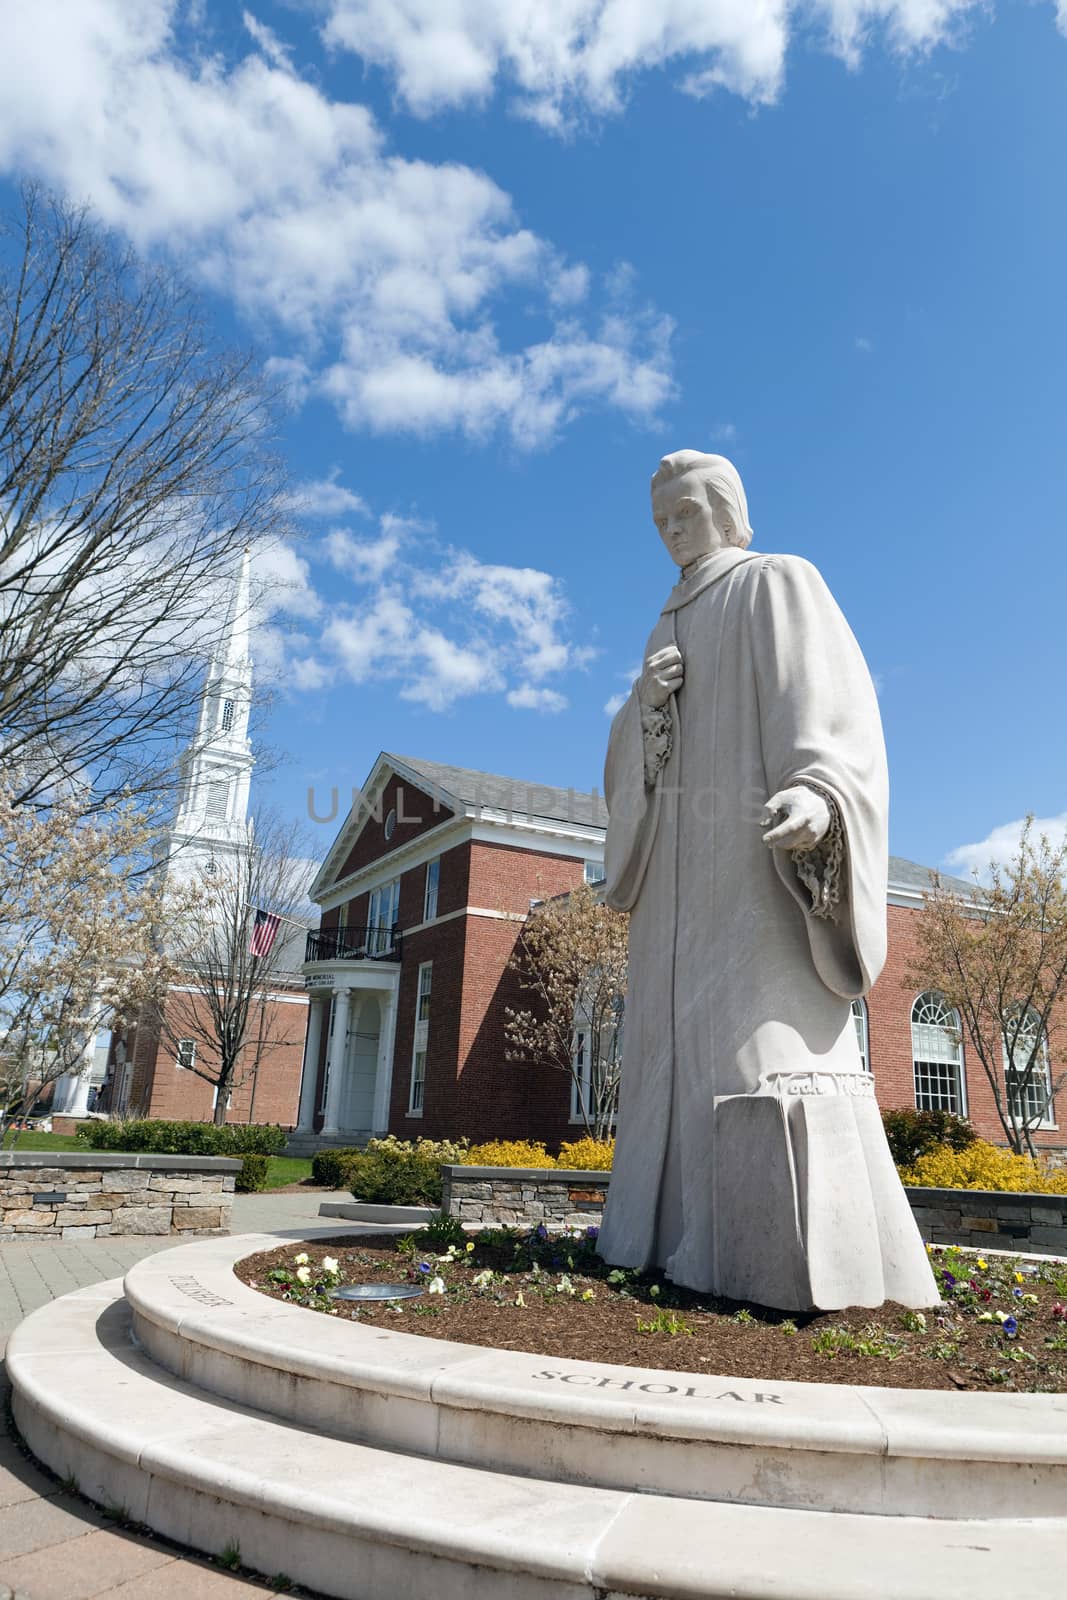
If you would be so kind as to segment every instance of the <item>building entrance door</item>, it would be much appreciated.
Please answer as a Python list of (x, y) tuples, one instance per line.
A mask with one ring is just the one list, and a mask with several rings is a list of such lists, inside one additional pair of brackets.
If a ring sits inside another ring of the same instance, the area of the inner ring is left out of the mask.
[(376, 994), (367, 994), (359, 1001), (350, 1035), (346, 1079), (339, 1122), (340, 1128), (347, 1132), (367, 1132), (372, 1128), (381, 1017), (381, 1008)]

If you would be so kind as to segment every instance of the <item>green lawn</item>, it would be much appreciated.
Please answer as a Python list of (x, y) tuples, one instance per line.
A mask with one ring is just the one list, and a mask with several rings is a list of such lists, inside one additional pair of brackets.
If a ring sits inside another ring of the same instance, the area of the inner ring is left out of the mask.
[[(311, 1177), (312, 1163), (310, 1159), (276, 1156), (269, 1158), (267, 1189), (276, 1189), (302, 1182)], [(72, 1135), (68, 1136), (41, 1132), (21, 1131), (14, 1146), (9, 1141), (5, 1147), (28, 1151), (63, 1150), (88, 1151), (89, 1147), (84, 1141)]]
[(44, 1132), (20, 1131), (13, 1146), (9, 1137), (5, 1144), (5, 1148), (32, 1151), (58, 1150), (62, 1149), (86, 1151), (89, 1147), (74, 1135), (61, 1135)]
[(310, 1159), (281, 1157), (272, 1155), (269, 1159), (267, 1189), (275, 1189), (291, 1184), (300, 1183), (311, 1177), (312, 1163)]

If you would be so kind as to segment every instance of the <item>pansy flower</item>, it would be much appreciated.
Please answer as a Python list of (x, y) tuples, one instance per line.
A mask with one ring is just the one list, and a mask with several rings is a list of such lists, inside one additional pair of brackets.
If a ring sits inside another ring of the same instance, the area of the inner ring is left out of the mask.
[(1017, 1319), (1013, 1316), (1008, 1316), (1003, 1323), (1003, 1332), (1009, 1337), (1014, 1337), (1018, 1330), (1018, 1324)]

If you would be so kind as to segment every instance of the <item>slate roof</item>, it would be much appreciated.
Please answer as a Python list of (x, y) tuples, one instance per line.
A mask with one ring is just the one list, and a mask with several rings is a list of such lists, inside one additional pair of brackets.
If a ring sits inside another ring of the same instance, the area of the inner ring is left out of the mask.
[[(518, 817), (528, 815), (585, 826), (607, 827), (607, 811), (602, 795), (558, 788), (544, 784), (432, 761), (419, 757), (383, 752), (386, 761), (399, 763), (424, 779), (446, 799), (449, 795), (466, 807), (477, 805), (506, 812), (510, 807)], [(901, 857), (890, 855), (888, 878), (891, 886), (924, 892), (932, 887), (935, 870)], [(974, 881), (940, 873), (942, 886), (963, 896), (974, 896)]]
[[(932, 887), (935, 874), (934, 870), (900, 857), (890, 855), (888, 877), (890, 886), (917, 890), (923, 893)], [(976, 893), (976, 886), (973, 880), (967, 880), (941, 873), (940, 880), (942, 887), (961, 896), (973, 897)]]
[(607, 826), (607, 810), (602, 796), (449, 765), (419, 758), (383, 752), (386, 761), (399, 764), (425, 779), (446, 800), (450, 795), (464, 806), (480, 805), (491, 810), (512, 811), (517, 818), (532, 817), (602, 828)]

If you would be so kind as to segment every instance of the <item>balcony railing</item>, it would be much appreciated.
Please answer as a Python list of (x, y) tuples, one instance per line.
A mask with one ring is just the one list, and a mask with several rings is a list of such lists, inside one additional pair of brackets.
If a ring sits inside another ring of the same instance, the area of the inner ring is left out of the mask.
[(398, 927), (349, 927), (341, 930), (333, 929), (311, 930), (307, 936), (305, 962), (348, 960), (400, 960), (402, 951), (402, 934)]

